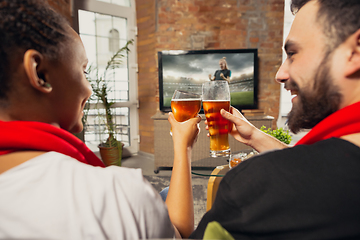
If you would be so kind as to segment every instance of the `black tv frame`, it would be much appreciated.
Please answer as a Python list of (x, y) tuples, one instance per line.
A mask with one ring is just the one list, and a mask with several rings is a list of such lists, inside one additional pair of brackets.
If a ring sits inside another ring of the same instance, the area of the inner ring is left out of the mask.
[[(158, 51), (158, 58), (159, 94), (159, 109), (163, 112), (170, 112), (171, 108), (170, 103), (172, 94), (175, 89), (180, 89), (192, 92), (196, 92), (201, 94), (201, 84), (205, 81), (209, 81), (209, 74), (213, 75), (215, 71), (219, 69), (219, 61), (222, 57), (226, 57), (228, 67), (231, 71), (230, 85), (231, 97), (231, 105), (240, 110), (247, 109), (258, 109), (258, 53), (257, 49), (219, 49), (215, 50), (191, 50), (187, 51), (179, 50)], [(164, 73), (165, 71), (169, 72), (175, 66), (174, 73), (180, 74), (180, 79), (172, 76), (165, 80)], [(245, 98), (247, 103), (241, 103), (241, 99), (234, 96), (249, 95)], [(200, 76), (196, 82), (194, 76)], [(167, 105), (164, 101), (166, 93)], [(206, 71), (207, 67), (213, 71)], [(241, 88), (241, 91), (235, 91)], [(173, 77), (172, 81), (168, 80)], [(246, 76), (241, 74), (247, 74)]]

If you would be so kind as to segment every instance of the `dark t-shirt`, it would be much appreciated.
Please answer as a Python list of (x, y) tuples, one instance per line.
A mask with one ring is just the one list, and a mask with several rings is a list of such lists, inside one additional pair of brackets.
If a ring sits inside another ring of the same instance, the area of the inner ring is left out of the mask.
[(216, 70), (215, 75), (214, 73), (215, 79), (213, 80), (224, 80), (224, 79), (220, 77), (220, 75), (222, 72), (225, 78), (230, 77), (231, 77), (231, 71), (229, 69), (225, 69), (223, 70)]
[(310, 145), (301, 145), (286, 149), (262, 154), (243, 162), (228, 172), (221, 182), (212, 208), (204, 215), (197, 228), (189, 238), (202, 239), (204, 231), (208, 222), (217, 221), (232, 234), (235, 239), (360, 239), (360, 147), (341, 139), (333, 138)]

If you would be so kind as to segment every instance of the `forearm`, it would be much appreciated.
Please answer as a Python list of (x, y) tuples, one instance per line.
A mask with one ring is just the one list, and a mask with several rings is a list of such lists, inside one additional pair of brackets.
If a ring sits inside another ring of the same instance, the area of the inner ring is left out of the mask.
[(265, 133), (258, 129), (256, 129), (252, 135), (251, 139), (248, 144), (250, 146), (260, 153), (265, 151), (279, 149), (287, 148), (289, 146), (288, 145), (271, 136), (270, 135)]
[(173, 167), (168, 194), (166, 199), (166, 203), (168, 208), (170, 218), (175, 227), (178, 229), (183, 238), (187, 238), (191, 234), (194, 229), (194, 220), (193, 199), (191, 177), (191, 148), (182, 147), (181, 149), (175, 147), (174, 154), (174, 160)]
[(223, 75), (221, 76), (223, 80), (229, 81), (230, 79), (230, 77), (228, 76), (226, 77)]

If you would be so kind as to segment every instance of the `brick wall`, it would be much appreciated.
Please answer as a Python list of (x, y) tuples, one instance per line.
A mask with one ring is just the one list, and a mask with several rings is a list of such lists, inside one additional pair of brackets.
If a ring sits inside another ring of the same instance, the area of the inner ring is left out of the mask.
[(157, 43), (156, 30), (156, 2), (147, 0), (136, 0), (137, 27), (138, 27), (137, 49), (138, 57), (138, 86), (139, 108), (139, 125), (140, 143), (139, 150), (144, 152), (154, 154), (154, 126), (153, 121), (151, 118), (156, 112), (158, 108), (158, 85), (157, 58), (156, 47)]
[(275, 74), (281, 63), (282, 55), (283, 20), (284, 0), (227, 0), (223, 1), (215, 0), (136, 0), (138, 31), (139, 93), (140, 109), (140, 134), (141, 138), (140, 151), (154, 153), (154, 137), (152, 117), (159, 108), (157, 60), (157, 51), (175, 49), (189, 50), (204, 49), (225, 49), (248, 48), (258, 48), (259, 60), (259, 103), (258, 107), (268, 115), (275, 117), (274, 126), (275, 128), (279, 111), (280, 85), (274, 81)]

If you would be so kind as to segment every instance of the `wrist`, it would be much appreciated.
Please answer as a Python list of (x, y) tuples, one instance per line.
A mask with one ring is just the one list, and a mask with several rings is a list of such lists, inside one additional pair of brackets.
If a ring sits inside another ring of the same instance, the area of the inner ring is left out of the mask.
[(174, 144), (174, 153), (180, 154), (184, 154), (182, 153), (186, 154), (190, 153), (192, 151), (192, 147), (190, 146), (181, 146), (183, 147), (175, 146)]
[(261, 146), (263, 141), (266, 141), (266, 136), (263, 132), (256, 128), (255, 127), (251, 135), (250, 134), (249, 143), (248, 145), (254, 149), (260, 152), (261, 150)]

